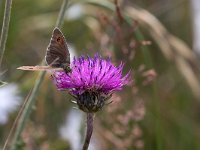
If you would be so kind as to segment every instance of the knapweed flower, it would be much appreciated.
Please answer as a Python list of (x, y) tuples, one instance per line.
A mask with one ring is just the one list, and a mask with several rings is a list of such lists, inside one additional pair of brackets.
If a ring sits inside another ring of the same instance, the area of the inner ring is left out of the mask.
[(59, 90), (68, 90), (70, 94), (74, 96), (80, 109), (86, 112), (96, 112), (102, 108), (107, 100), (109, 99), (114, 91), (117, 91), (122, 89), (122, 87), (130, 82), (130, 72), (123, 77), (122, 72), (124, 64), (122, 63), (117, 67), (112, 64), (110, 60), (111, 59), (102, 59), (100, 55), (97, 54), (92, 58), (88, 56), (86, 57), (82, 56), (78, 58), (74, 58), (72, 64), (71, 62), (71, 67), (72, 71), (71, 72), (66, 74), (64, 71), (55, 71), (53, 75), (53, 78), (54, 82)]

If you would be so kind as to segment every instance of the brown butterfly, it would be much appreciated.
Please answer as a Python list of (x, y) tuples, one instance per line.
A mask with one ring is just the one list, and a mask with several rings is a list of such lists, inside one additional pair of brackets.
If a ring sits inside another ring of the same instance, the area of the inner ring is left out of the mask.
[(16, 69), (35, 71), (39, 71), (56, 70), (63, 70), (67, 73), (71, 72), (70, 63), (70, 55), (66, 41), (64, 36), (60, 30), (60, 29), (56, 27), (53, 31), (51, 39), (49, 44), (47, 48), (45, 59), (48, 66), (23, 66)]

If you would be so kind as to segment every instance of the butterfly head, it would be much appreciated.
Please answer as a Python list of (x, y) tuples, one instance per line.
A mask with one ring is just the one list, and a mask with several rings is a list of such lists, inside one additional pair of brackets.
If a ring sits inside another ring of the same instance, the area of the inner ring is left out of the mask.
[(63, 69), (67, 74), (71, 72), (72, 70), (69, 65), (70, 64), (62, 64), (62, 67)]

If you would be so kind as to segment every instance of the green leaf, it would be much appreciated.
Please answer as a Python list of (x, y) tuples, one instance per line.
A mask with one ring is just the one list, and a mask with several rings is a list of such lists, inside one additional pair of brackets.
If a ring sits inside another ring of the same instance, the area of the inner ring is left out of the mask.
[(7, 82), (4, 82), (0, 80), (0, 87), (1, 87), (7, 84)]

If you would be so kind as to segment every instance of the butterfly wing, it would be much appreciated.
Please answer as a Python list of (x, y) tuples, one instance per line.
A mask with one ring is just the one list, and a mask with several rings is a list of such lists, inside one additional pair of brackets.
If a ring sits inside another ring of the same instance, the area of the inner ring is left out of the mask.
[(49, 45), (48, 45), (46, 54), (45, 59), (48, 65), (49, 66), (23, 66), (16, 69), (18, 69), (22, 70), (39, 71), (58, 70), (62, 70), (64, 69), (67, 73), (71, 71), (70, 67), (70, 56), (66, 41), (64, 36), (61, 31), (57, 28), (56, 27), (53, 31), (53, 32)]
[(52, 66), (53, 67), (62, 67), (63, 69), (63, 66), (70, 66), (70, 56), (66, 41), (64, 36), (61, 31), (57, 28), (56, 27), (53, 31), (53, 33), (49, 44), (47, 48), (46, 56), (45, 57), (47, 64)]

